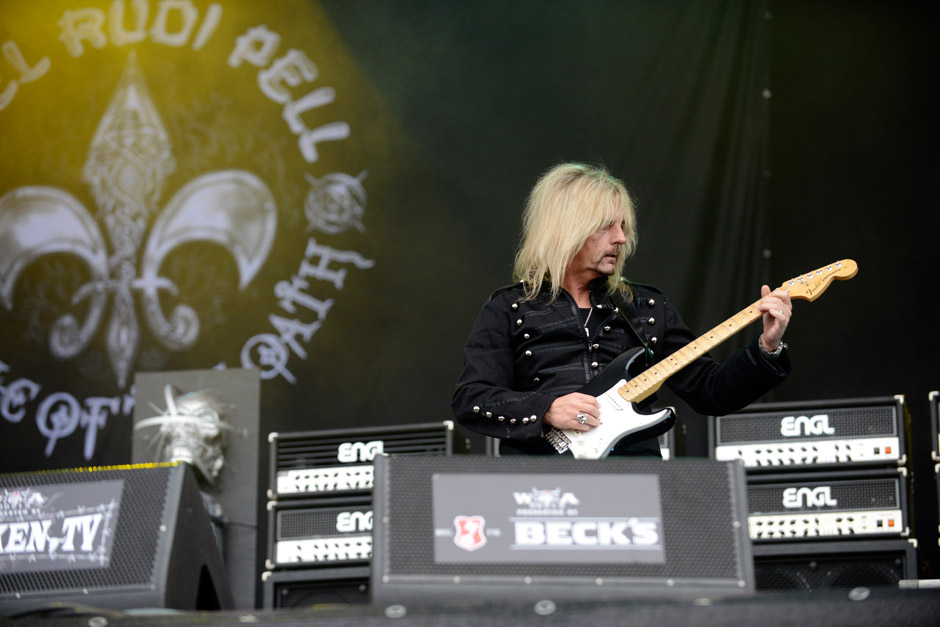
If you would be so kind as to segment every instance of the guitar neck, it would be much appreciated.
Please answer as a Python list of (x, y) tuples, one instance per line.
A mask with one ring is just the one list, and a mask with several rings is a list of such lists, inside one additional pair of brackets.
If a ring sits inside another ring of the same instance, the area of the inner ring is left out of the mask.
[(729, 318), (684, 347), (633, 378), (618, 389), (619, 395), (629, 402), (639, 402), (656, 392), (668, 378), (701, 356), (762, 317), (762, 313), (756, 308), (760, 301), (756, 301), (748, 307)]

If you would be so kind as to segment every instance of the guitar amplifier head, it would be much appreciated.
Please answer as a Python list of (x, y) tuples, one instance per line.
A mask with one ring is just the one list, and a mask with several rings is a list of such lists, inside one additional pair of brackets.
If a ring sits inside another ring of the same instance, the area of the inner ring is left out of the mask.
[(301, 567), (308, 568), (333, 567), (368, 563), (372, 550), (372, 500), (370, 496), (354, 496), (268, 502), (269, 520), (269, 556), (265, 566), (269, 570)]
[(782, 467), (797, 467), (807, 469), (823, 469), (841, 467), (903, 466), (907, 464), (907, 436), (910, 421), (904, 398), (900, 396), (791, 403), (755, 404), (737, 413), (709, 418), (709, 449), (712, 457), (719, 460), (742, 459), (749, 472), (778, 470)]
[(750, 476), (748, 482), (748, 515), (749, 534), (754, 542), (780, 541), (801, 542), (817, 539), (838, 540), (849, 538), (906, 537), (910, 535), (908, 500), (908, 487), (905, 469), (882, 469), (854, 470), (848, 472), (784, 473), (769, 475)]
[(435, 423), (283, 433), (272, 432), (268, 438), (270, 445), (270, 485), (267, 497), (272, 500), (362, 494), (369, 494), (373, 484), (373, 461), (376, 456), (384, 454), (407, 455), (451, 455), (454, 451), (454, 423), (449, 420)]

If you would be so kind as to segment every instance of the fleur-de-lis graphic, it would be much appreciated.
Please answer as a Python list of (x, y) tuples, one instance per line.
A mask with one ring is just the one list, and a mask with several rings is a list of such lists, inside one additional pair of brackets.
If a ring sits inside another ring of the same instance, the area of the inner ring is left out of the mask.
[[(165, 180), (175, 167), (170, 140), (150, 97), (134, 55), (130, 56), (113, 98), (92, 140), (82, 176), (92, 189), (98, 209), (95, 218), (71, 193), (50, 186), (23, 186), (0, 197), (0, 303), (12, 310), (14, 286), (23, 269), (41, 256), (58, 253), (74, 254), (87, 265), (92, 279), (75, 292), (71, 304), (89, 303), (83, 322), (69, 312), (57, 318), (49, 333), (49, 353), (61, 360), (74, 358), (86, 349), (103, 322), (110, 295), (112, 305), (105, 336), (107, 354), (118, 385), (124, 388), (140, 347), (140, 326), (135, 312), (134, 293), (140, 292), (145, 318), (154, 337), (172, 351), (192, 347), (199, 334), (199, 317), (191, 307), (179, 303), (167, 318), (160, 305), (159, 290), (177, 291), (174, 283), (159, 275), (162, 262), (172, 250), (187, 242), (204, 241), (221, 245), (233, 255), (238, 268), (240, 290), (246, 288), (268, 257), (277, 223), (277, 209), (269, 189), (257, 176), (242, 170), (223, 170), (199, 176), (183, 186), (160, 211), (159, 202)], [(149, 220), (156, 214), (154, 222), (137, 269), (138, 254)]]

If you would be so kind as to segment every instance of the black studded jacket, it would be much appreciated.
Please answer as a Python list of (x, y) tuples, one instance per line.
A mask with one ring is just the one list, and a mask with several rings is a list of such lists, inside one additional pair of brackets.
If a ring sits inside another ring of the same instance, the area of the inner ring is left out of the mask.
[[(464, 366), (451, 401), (457, 422), (467, 429), (501, 440), (501, 451), (508, 447), (527, 454), (555, 454), (553, 447), (542, 436), (549, 428), (542, 418), (555, 398), (577, 391), (624, 351), (637, 347), (645, 347), (646, 368), (697, 339), (662, 293), (652, 287), (632, 283), (633, 300), (618, 304), (606, 293), (606, 276), (591, 283), (592, 316), (597, 316), (593, 334), (586, 333), (576, 302), (564, 289), (553, 303), (548, 289), (532, 301), (524, 301), (521, 283), (499, 289), (484, 304), (465, 345)], [(722, 415), (739, 410), (769, 391), (791, 372), (786, 349), (774, 361), (761, 356), (756, 339), (722, 365), (706, 354), (670, 377), (665, 384), (701, 415)], [(628, 447), (615, 446), (613, 454), (660, 453), (655, 439)], [(629, 324), (620, 310), (625, 309)]]

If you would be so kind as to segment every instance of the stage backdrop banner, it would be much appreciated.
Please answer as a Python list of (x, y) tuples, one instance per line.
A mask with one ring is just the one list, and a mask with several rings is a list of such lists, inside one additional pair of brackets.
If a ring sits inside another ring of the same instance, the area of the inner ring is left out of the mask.
[(628, 269), (631, 279), (657, 284), (682, 303), (687, 321), (703, 331), (755, 298), (764, 267), (763, 173), (767, 131), (768, 22), (764, 2), (395, 2), (200, 0), (49, 0), (2, 3), (0, 20), (0, 471), (86, 466), (129, 462), (136, 373), (235, 368), (257, 369), (262, 383), (262, 432), (415, 423), (450, 419), (449, 398), (461, 363), (463, 342), (481, 303), (492, 290), (507, 283), (525, 195), (539, 174), (561, 159), (603, 162), (635, 192), (639, 210), (640, 252)]

